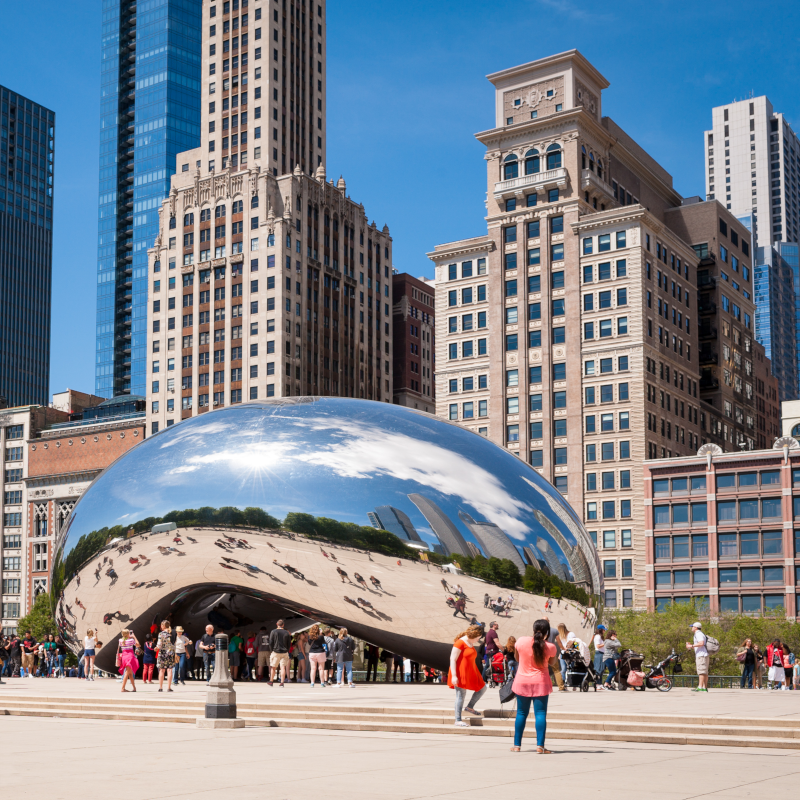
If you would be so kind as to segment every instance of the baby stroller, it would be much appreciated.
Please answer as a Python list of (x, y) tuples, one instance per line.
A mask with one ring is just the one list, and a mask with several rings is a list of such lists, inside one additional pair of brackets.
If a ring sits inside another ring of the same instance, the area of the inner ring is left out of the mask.
[(508, 676), (507, 664), (505, 657), (502, 653), (498, 652), (491, 657), (489, 683), (490, 688), (503, 685)]
[(597, 692), (597, 685), (598, 677), (591, 663), (587, 663), (584, 659), (579, 650), (575, 649), (562, 650), (560, 657), (565, 661), (567, 666), (565, 684), (566, 687), (578, 688), (583, 692), (588, 692), (591, 685)]
[(642, 669), (644, 656), (629, 649), (626, 649), (620, 652), (618, 671), (615, 677), (617, 684), (617, 688), (621, 691), (626, 690), (630, 687), (637, 689), (642, 685), (643, 673)]

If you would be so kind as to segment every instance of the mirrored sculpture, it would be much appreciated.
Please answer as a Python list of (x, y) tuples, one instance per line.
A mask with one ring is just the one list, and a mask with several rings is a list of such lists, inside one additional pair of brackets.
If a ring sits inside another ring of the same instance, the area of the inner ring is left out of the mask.
[[(318, 621), (346, 628), (357, 637), (426, 664), (444, 667), (454, 637), (472, 617), (488, 622), (494, 613), (483, 598), (515, 598), (501, 628), (502, 637), (527, 635), (544, 608), (542, 598), (454, 572), (443, 573), (424, 554), (444, 554), (452, 565), (476, 556), (508, 560), (523, 576), (529, 566), (599, 594), (603, 585), (595, 547), (575, 513), (555, 489), (519, 458), (476, 434), (435, 417), (400, 406), (343, 398), (291, 398), (238, 405), (190, 419), (146, 439), (101, 473), (75, 507), (57, 543), (53, 574), (54, 611), (65, 639), (78, 650), (87, 628), (99, 628), (104, 647), (96, 658), (99, 667), (113, 667), (114, 639), (122, 627), (132, 627), (141, 638), (154, 622), (168, 616), (194, 640), (209, 622), (225, 632), (255, 630), (284, 616), (291, 631)], [(562, 615), (573, 628), (583, 619), (583, 609), (565, 603)], [(467, 602), (458, 610), (457, 585)]]

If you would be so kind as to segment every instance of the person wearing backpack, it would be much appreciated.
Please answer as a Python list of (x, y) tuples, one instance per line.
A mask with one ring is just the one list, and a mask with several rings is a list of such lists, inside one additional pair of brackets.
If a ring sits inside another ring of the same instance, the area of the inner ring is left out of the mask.
[(355, 640), (350, 637), (346, 628), (342, 628), (339, 632), (339, 635), (334, 644), (333, 651), (333, 656), (337, 666), (337, 688), (343, 687), (343, 677), (345, 670), (347, 675), (348, 684), (350, 688), (354, 688), (352, 676), (352, 666), (353, 656), (356, 645)]
[(696, 669), (698, 677), (698, 687), (692, 691), (703, 692), (708, 692), (709, 652), (706, 645), (708, 639), (702, 631), (700, 622), (695, 622), (691, 627), (693, 634), (693, 643), (686, 642), (687, 651), (694, 649), (696, 661)]

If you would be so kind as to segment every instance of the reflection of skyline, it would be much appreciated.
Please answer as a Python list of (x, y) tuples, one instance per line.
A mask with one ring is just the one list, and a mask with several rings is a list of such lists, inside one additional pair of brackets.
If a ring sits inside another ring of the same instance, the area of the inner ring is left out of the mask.
[[(105, 527), (160, 516), (174, 508), (258, 506), (279, 519), (293, 511), (364, 525), (367, 508), (388, 527), (379, 510), (394, 509), (403, 516), (394, 515), (404, 532), (415, 531), (419, 541), (462, 555), (474, 555), (476, 545), (488, 556), (489, 546), (464, 524), (459, 511), (503, 534), (515, 549), (535, 542), (537, 536), (544, 537), (560, 561), (568, 558), (550, 529), (543, 527), (535, 512), (539, 508), (571, 548), (577, 536), (568, 509), (552, 514), (553, 504), (563, 503), (533, 471), (504, 450), (466, 430), (404, 408), (358, 400), (327, 398), (300, 404), (249, 403), (188, 420), (145, 441), (101, 475), (77, 505), (72, 517), (67, 548), (82, 534)], [(414, 495), (424, 498), (430, 505), (414, 503)]]
[(374, 527), (385, 530), (392, 533), (401, 539), (406, 541), (423, 542), (408, 515), (399, 509), (386, 505), (377, 507), (374, 512), (368, 512), (367, 516)]
[(494, 557), (502, 559), (509, 559), (516, 565), (522, 576), (525, 571), (525, 565), (517, 549), (505, 532), (493, 523), (476, 521), (472, 516), (460, 510), (458, 516), (467, 527), (478, 542), (488, 558)]
[(457, 555), (468, 556), (469, 552), (466, 541), (446, 513), (436, 503), (420, 494), (412, 493), (407, 496), (419, 509), (428, 522), (441, 543), (446, 550)]

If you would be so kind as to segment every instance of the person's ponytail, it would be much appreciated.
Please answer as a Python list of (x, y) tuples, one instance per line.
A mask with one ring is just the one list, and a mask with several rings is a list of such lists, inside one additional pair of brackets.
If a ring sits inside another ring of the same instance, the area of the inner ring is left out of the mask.
[(541, 619), (534, 622), (532, 651), (534, 663), (541, 669), (545, 668), (546, 656), (545, 644), (550, 634), (550, 628), (549, 621), (545, 619)]

